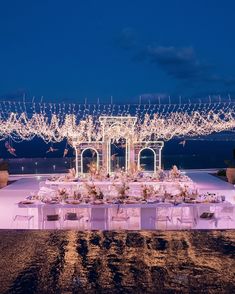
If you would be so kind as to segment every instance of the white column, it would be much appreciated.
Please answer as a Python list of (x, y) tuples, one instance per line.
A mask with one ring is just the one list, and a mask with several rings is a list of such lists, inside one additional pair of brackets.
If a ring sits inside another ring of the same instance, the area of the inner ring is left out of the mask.
[(128, 169), (133, 171), (135, 167), (135, 152), (134, 145), (131, 139), (129, 142), (129, 160), (128, 158), (129, 163), (128, 167), (130, 168)]
[(75, 147), (75, 166), (76, 176), (77, 178), (79, 173), (78, 170), (78, 154), (77, 147)]
[(110, 141), (108, 138), (105, 142), (106, 146), (106, 161), (107, 173), (111, 174), (109, 173), (111, 173), (111, 165), (110, 150)]
[(160, 170), (162, 167), (162, 150), (164, 146), (164, 142), (160, 142), (162, 143), (159, 149), (159, 165), (158, 166)]

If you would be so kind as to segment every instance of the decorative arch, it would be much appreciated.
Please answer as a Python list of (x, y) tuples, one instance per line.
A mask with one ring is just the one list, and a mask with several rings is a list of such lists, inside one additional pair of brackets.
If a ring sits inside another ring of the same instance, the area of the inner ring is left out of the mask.
[[(82, 150), (81, 155), (81, 174), (86, 173), (84, 170), (85, 170), (84, 167), (84, 153), (89, 150), (93, 150), (95, 152), (96, 156), (96, 169), (100, 168), (99, 167), (99, 154), (96, 148), (92, 147), (89, 146)], [(87, 163), (88, 165), (91, 161), (89, 162), (88, 160)]]
[(108, 127), (107, 128), (104, 132), (105, 138), (109, 139), (118, 139), (131, 137), (132, 135), (130, 128), (129, 128), (124, 124), (120, 122), (115, 122), (117, 123), (114, 123)]
[(117, 167), (122, 168), (126, 171), (128, 170), (129, 160), (129, 140), (124, 137), (120, 137), (116, 142), (112, 142), (112, 138), (107, 141), (107, 148), (108, 152), (107, 156), (108, 160), (108, 169), (109, 173), (114, 172)]
[(150, 170), (145, 170), (147, 171), (154, 172), (155, 173), (157, 169), (156, 163), (157, 155), (155, 150), (150, 147), (145, 147), (141, 149), (140, 150), (138, 154), (138, 169), (140, 169), (142, 163), (141, 162), (141, 153), (147, 150), (147, 151), (151, 151), (153, 155), (153, 160), (150, 160), (150, 163), (152, 168), (148, 169)]
[(115, 167), (117, 163), (113, 161), (112, 148), (113, 144), (114, 145), (115, 140), (117, 144), (119, 141), (124, 141), (125, 149), (125, 154), (122, 156), (118, 158), (121, 159), (121, 165), (120, 168), (124, 168), (124, 172), (129, 170), (130, 162), (130, 135), (131, 137), (130, 129), (123, 123), (119, 121), (111, 124), (105, 131), (105, 138), (107, 146), (107, 173), (111, 173), (115, 171)]

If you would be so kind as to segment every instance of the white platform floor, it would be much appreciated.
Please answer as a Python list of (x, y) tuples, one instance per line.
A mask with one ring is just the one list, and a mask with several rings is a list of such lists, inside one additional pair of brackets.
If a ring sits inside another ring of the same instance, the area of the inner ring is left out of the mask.
[[(159, 213), (160, 207), (150, 208), (132, 207), (126, 208), (122, 208), (122, 213), (128, 216), (128, 220), (119, 219), (115, 221), (109, 215), (114, 213), (114, 209), (101, 211), (98, 207), (94, 209), (85, 209), (75, 208), (69, 211), (79, 213), (82, 217), (80, 221), (63, 221), (63, 215), (69, 209), (45, 208), (43, 211), (38, 208), (19, 208), (18, 203), (31, 193), (30, 192), (38, 190), (39, 182), (46, 179), (47, 175), (39, 176), (32, 175), (30, 176), (11, 176), (9, 181), (15, 181), (6, 187), (0, 190), (0, 229), (65, 229), (88, 230), (92, 229), (111, 230), (127, 229), (128, 230), (154, 230), (158, 229), (167, 230), (200, 229), (235, 229), (235, 187), (224, 181), (211, 175), (206, 170), (194, 171), (190, 170), (185, 172), (195, 183), (200, 191), (207, 192), (215, 192), (222, 195), (225, 195), (226, 199), (225, 203), (221, 204), (215, 204), (199, 205), (195, 204), (187, 206), (171, 206), (161, 207), (161, 214), (170, 217), (166, 220), (156, 217)], [(61, 217), (59, 221), (48, 222), (44, 220), (44, 216), (50, 214), (59, 214)], [(200, 219), (199, 215), (204, 212), (215, 212), (215, 217), (210, 220)], [(105, 212), (106, 217), (101, 218), (97, 216)], [(13, 219), (18, 215), (18, 219)], [(182, 217), (182, 215), (187, 215), (187, 217)]]

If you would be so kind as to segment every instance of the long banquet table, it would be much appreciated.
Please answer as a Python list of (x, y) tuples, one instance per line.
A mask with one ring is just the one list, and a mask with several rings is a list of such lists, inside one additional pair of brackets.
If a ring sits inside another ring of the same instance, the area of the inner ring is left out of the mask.
[[(112, 189), (115, 194), (115, 187), (121, 186), (123, 182), (119, 181), (106, 181), (108, 180), (100, 181), (85, 181), (71, 182), (55, 181), (51, 181), (47, 180), (44, 185), (49, 187), (53, 189), (60, 188), (64, 188), (71, 191), (72, 194), (74, 189), (75, 190), (79, 190), (84, 191), (84, 189), (86, 189), (85, 185), (87, 184), (89, 185), (93, 184), (97, 187), (101, 189), (104, 193), (110, 192)], [(151, 186), (155, 188), (156, 189), (166, 190), (168, 192), (173, 192), (178, 190), (186, 186), (191, 189), (195, 189), (196, 187), (193, 181), (139, 181), (137, 182), (128, 182), (127, 185), (128, 185), (130, 189), (129, 191), (131, 194), (135, 193), (140, 194), (143, 185), (147, 186)]]
[[(97, 186), (103, 186), (116, 185), (120, 185), (123, 183), (120, 181), (106, 181), (108, 180), (100, 181), (73, 181), (69, 182), (63, 181), (52, 181), (46, 180), (45, 183), (45, 185), (54, 186), (79, 186), (85, 184), (85, 183), (90, 184), (94, 184)], [(132, 181), (128, 182), (128, 185), (132, 186), (151, 185), (179, 185), (177, 184), (184, 185), (191, 185), (195, 184), (191, 181), (149, 181), (145, 180), (147, 181), (135, 181), (137, 182)]]
[[(217, 213), (227, 207), (231, 207), (230, 203), (225, 201), (220, 203), (206, 203), (194, 204), (184, 203), (176, 205), (169, 203), (147, 203), (119, 204), (110, 203), (108, 204), (68, 204), (66, 203), (50, 204), (40, 202), (36, 202), (32, 204), (26, 204), (18, 203), (18, 207), (27, 209), (30, 215), (36, 209), (38, 217), (38, 224), (37, 228), (45, 228), (46, 221), (45, 220), (45, 216), (52, 214), (62, 215), (61, 220), (64, 214), (69, 211), (81, 213), (85, 215), (86, 224), (90, 225), (88, 229), (102, 229), (100, 230), (112, 229), (115, 222), (113, 220), (113, 216), (117, 216), (120, 211), (129, 217), (123, 220), (119, 219), (119, 224), (122, 223), (122, 228), (129, 229), (160, 229), (158, 221), (162, 222), (166, 228), (179, 229), (179, 225), (183, 228), (192, 228), (196, 226), (197, 220), (204, 224), (202, 228), (207, 228), (207, 226), (213, 222), (215, 228), (218, 218), (214, 218), (210, 220), (206, 220), (200, 219), (200, 215), (204, 212), (213, 212)], [(160, 214), (165, 217), (163, 221), (159, 218)], [(165, 218), (169, 215), (169, 221)], [(183, 222), (185, 222), (185, 226), (183, 226)]]

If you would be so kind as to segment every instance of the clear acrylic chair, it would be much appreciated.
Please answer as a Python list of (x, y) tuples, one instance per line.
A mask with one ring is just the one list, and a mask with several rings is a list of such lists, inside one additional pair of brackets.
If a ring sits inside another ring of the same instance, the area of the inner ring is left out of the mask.
[(128, 213), (128, 209), (124, 208), (114, 207), (116, 208), (110, 208), (109, 210), (109, 214), (110, 228), (115, 229), (129, 229), (130, 217)]
[(98, 208), (94, 207), (96, 208), (91, 208), (90, 225), (90, 229), (93, 230), (106, 230), (108, 227), (108, 213), (107, 208)]
[(185, 207), (180, 207), (180, 215), (177, 219), (178, 223), (179, 221), (180, 228), (184, 229), (185, 228), (193, 228), (197, 223), (197, 218), (195, 214), (195, 210), (193, 206), (187, 206)]
[(83, 225), (84, 228), (84, 216), (76, 209), (65, 209), (63, 212), (63, 228), (80, 228), (81, 222)]
[(218, 204), (214, 209), (213, 208), (215, 214), (216, 226), (219, 227), (226, 228), (224, 229), (234, 228), (235, 222), (235, 207), (231, 205), (228, 205), (220, 207)]
[(61, 229), (61, 218), (59, 214), (55, 213), (56, 214), (45, 214), (43, 217), (43, 221), (42, 226), (43, 224), (42, 228), (45, 229)]
[(156, 213), (155, 217), (151, 217), (150, 220), (151, 223), (155, 224), (157, 230), (158, 229), (167, 229), (169, 224), (172, 222), (172, 208), (170, 207), (159, 207), (157, 208), (156, 209)]
[(13, 221), (14, 225), (15, 223), (14, 228), (16, 224), (16, 227), (18, 229), (33, 229), (34, 227), (34, 216), (32, 215), (22, 215), (18, 214), (16, 215), (15, 215), (13, 219)]

